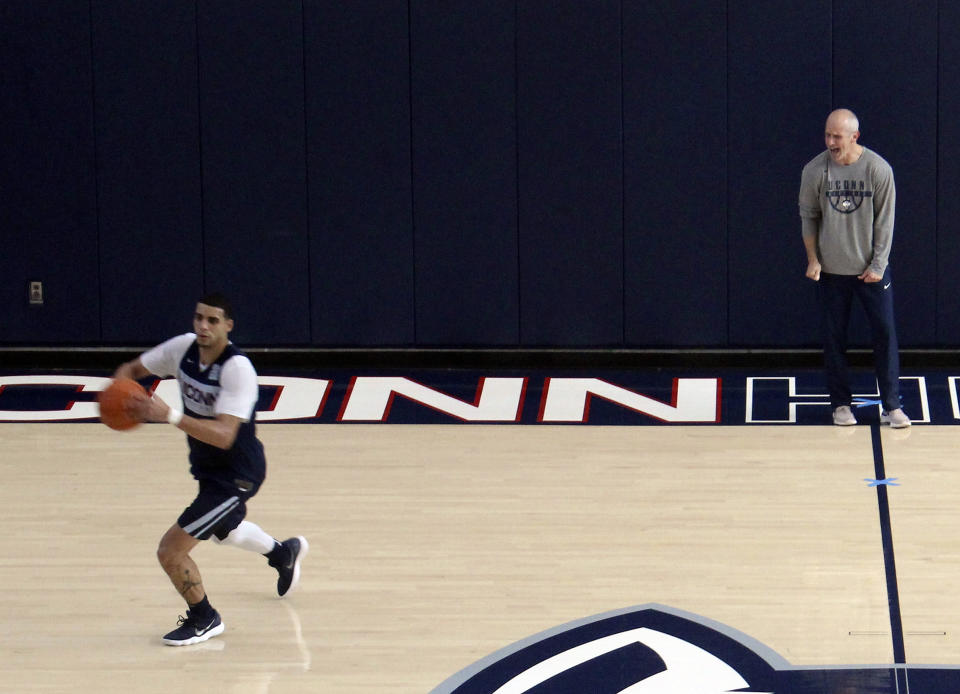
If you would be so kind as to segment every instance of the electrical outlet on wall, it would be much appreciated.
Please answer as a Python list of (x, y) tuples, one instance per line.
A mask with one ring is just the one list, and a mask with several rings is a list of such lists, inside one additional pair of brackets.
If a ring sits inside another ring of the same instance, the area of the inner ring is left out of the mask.
[(28, 301), (30, 306), (42, 306), (44, 303), (44, 299), (43, 286), (41, 281), (29, 281), (28, 286)]

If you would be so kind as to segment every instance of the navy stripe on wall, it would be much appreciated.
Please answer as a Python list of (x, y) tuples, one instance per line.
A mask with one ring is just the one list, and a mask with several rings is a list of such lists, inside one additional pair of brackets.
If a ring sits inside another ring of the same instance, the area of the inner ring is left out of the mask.
[(624, 3), (623, 31), (624, 100), (624, 267), (625, 336), (628, 344), (645, 346), (717, 344), (727, 342), (727, 272), (726, 197), (727, 187), (726, 2), (694, 0)]
[(304, 11), (310, 205), (311, 333), (315, 345), (408, 345), (414, 343), (414, 256), (412, 227), (408, 8), (406, 0), (367, 0), (347, 3), (304, 0)]
[(577, 0), (537, 0), (518, 4), (518, 104), (521, 342), (525, 345), (617, 345), (623, 343), (623, 275), (620, 2), (612, 0), (584, 3)]
[[(0, 4), (0, 124), (0, 145), (5, 163), (0, 169), (0, 289), (4, 314), (0, 322), (0, 340), (7, 342), (49, 343), (62, 342), (90, 343), (100, 340), (99, 291), (91, 61), (90, 9), (87, 3), (43, 3), (32, 0), (16, 0)], [(41, 310), (27, 305), (27, 280), (40, 280), (44, 283), (46, 303)]]
[(202, 296), (204, 267), (202, 251), (199, 120), (198, 105), (196, 15), (194, 0), (173, 0), (161, 4), (140, 0), (97, 0), (92, 3), (97, 159), (97, 178), (102, 291), (100, 299), (104, 343), (136, 344), (149, 334), (171, 335), (189, 329), (194, 302)]
[(417, 343), (423, 345), (456, 345), (467, 344), (516, 345), (519, 341), (519, 303), (517, 233), (517, 189), (515, 0), (496, 0), (480, 3), (470, 0), (427, 0), (412, 3), (411, 16), (414, 220), (416, 239)]
[(246, 0), (224, 3), (200, 0), (198, 8), (204, 222), (204, 289), (223, 290), (233, 297), (241, 314), (236, 327), (237, 341), (300, 345), (310, 342), (309, 307), (310, 276), (307, 216), (306, 153), (302, 9), (300, 0), (285, 0), (268, 3)]
[[(956, 155), (960, 150), (960, 78), (960, 35), (955, 28), (960, 25), (960, 3), (939, 3), (939, 68), (937, 136), (936, 247), (937, 264), (935, 270), (937, 279), (936, 308), (937, 322), (936, 343), (941, 344), (960, 344), (960, 302), (956, 301), (960, 293), (960, 237), (960, 195), (957, 195), (956, 182), (960, 180), (960, 159)], [(900, 236), (896, 248), (899, 254), (908, 241)], [(927, 187), (928, 195), (933, 192)]]
[(806, 261), (798, 209), (798, 193), (802, 166), (824, 149), (823, 128), (830, 106), (830, 0), (785, 0), (773, 6), (761, 3), (730, 3), (728, 22), (728, 227), (729, 345), (817, 345), (821, 342), (815, 284), (805, 278)]

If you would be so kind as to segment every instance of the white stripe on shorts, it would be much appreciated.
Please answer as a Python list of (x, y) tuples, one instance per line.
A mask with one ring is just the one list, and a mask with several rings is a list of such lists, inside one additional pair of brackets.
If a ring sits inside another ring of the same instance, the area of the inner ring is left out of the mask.
[(239, 503), (239, 497), (234, 496), (192, 523), (182, 529), (192, 536), (197, 537), (216, 524), (232, 511)]

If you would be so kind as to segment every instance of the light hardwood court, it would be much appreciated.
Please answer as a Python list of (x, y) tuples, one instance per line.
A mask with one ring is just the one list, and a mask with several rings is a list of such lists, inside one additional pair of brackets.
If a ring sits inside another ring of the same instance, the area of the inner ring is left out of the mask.
[[(796, 665), (893, 663), (878, 504), (869, 427), (698, 427), (309, 425), (263, 424), (258, 429), (268, 451), (268, 479), (247, 516), (279, 538), (301, 533), (311, 541), (300, 588), (284, 601), (274, 595), (275, 574), (259, 556), (205, 542), (194, 553), (211, 600), (224, 617), (226, 633), (199, 646), (171, 649), (159, 641), (185, 609), (155, 560), (156, 541), (194, 495), (182, 434), (158, 423), (120, 434), (97, 424), (0, 424), (0, 520), (5, 531), (0, 536), (0, 689), (13, 692), (166, 692), (207, 687), (238, 693), (336, 692), (340, 694), (424, 694), (455, 673), (496, 650), (561, 623), (653, 601), (710, 618), (750, 635)], [(917, 426), (905, 434), (883, 431), (887, 473), (903, 484), (888, 488), (909, 662), (960, 665), (957, 510), (960, 505), (960, 467), (955, 460), (960, 428)]]

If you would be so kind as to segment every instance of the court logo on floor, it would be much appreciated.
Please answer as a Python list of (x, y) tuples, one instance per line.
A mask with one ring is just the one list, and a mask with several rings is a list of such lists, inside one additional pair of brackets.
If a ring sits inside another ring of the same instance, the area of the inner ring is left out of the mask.
[(631, 692), (703, 694), (734, 692), (769, 694), (775, 691), (775, 670), (770, 661), (780, 659), (773, 651), (724, 626), (661, 605), (647, 605), (598, 616), (562, 626), (513, 645), (473, 665), (440, 685), (432, 694), (581, 694), (585, 692)]

